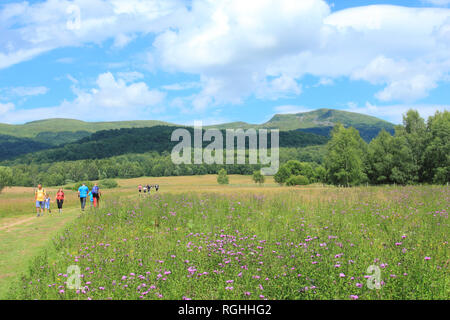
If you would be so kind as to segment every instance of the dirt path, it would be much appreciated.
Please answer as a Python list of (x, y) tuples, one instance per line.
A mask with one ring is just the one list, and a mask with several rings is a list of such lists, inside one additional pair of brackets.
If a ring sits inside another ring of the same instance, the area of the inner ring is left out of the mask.
[(37, 218), (36, 216), (32, 216), (34, 217), (22, 218), (17, 219), (17, 221), (0, 226), (0, 231), (12, 228), (12, 227), (23, 224), (29, 222), (33, 220), (36, 220)]
[(9, 287), (17, 276), (26, 271), (30, 260), (37, 255), (45, 247), (53, 237), (69, 223), (75, 220), (80, 213), (80, 210), (76, 208), (66, 209), (62, 215), (55, 213), (38, 218), (34, 215), (30, 217), (29, 215), (22, 216), (4, 221), (0, 228), (0, 299), (4, 297)]

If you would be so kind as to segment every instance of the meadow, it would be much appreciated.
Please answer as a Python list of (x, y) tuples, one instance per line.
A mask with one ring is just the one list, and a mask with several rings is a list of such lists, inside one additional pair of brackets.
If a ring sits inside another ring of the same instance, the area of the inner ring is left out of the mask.
[[(98, 211), (88, 211), (76, 217), (54, 236), (44, 249), (31, 260), (27, 271), (13, 283), (6, 295), (7, 299), (268, 299), (448, 299), (450, 295), (448, 237), (449, 231), (448, 216), (450, 191), (448, 187), (432, 186), (339, 188), (305, 187), (291, 188), (278, 186), (270, 180), (266, 186), (258, 187), (251, 184), (249, 177), (232, 177), (230, 186), (219, 186), (214, 182), (215, 176), (170, 178), (160, 183), (163, 192), (140, 198), (134, 190), (139, 179), (119, 181), (121, 188), (109, 196), (104, 206)], [(370, 265), (380, 269), (380, 289), (371, 289), (368, 284)], [(74, 278), (69, 266), (79, 268), (81, 285), (78, 289), (68, 289)]]

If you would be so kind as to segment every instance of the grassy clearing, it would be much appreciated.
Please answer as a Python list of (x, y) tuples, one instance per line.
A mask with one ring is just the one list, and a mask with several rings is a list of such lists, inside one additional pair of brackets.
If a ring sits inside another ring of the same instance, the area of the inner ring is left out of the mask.
[[(54, 239), (51, 245), (33, 261), (28, 272), (8, 293), (8, 299), (446, 299), (450, 298), (448, 247), (448, 215), (450, 190), (445, 187), (389, 187), (338, 189), (263, 187), (257, 190), (243, 180), (240, 187), (228, 186), (215, 193), (215, 184), (194, 187), (186, 181), (192, 192), (176, 193), (184, 188), (178, 183), (161, 182), (157, 181), (166, 191), (146, 199), (140, 199), (132, 192), (138, 180), (121, 183), (124, 197), (109, 200), (108, 207), (94, 213), (85, 213)], [(372, 265), (380, 267), (381, 290), (370, 290), (367, 285), (367, 268)], [(80, 267), (82, 287), (78, 290), (71, 290), (65, 285), (73, 280), (67, 270), (72, 264)], [(202, 187), (210, 192), (202, 193)]]
[(6, 296), (9, 285), (16, 279), (18, 274), (26, 271), (33, 257), (42, 253), (43, 248), (48, 247), (51, 243), (50, 239), (54, 236), (69, 222), (75, 219), (78, 213), (77, 209), (70, 209), (64, 211), (63, 215), (55, 214), (49, 215), (39, 218), (32, 217), (27, 219), (23, 219), (20, 224), (0, 230), (0, 299)]
[[(46, 217), (41, 220), (35, 220), (34, 193), (34, 188), (13, 187), (5, 189), (0, 195), (0, 298), (5, 296), (10, 285), (19, 274), (26, 271), (32, 258), (39, 255), (45, 247), (49, 247), (51, 238), (77, 217), (79, 203), (75, 191), (65, 190), (66, 195), (65, 208), (63, 217), (56, 216)], [(257, 186), (253, 184), (250, 177), (240, 176), (230, 176), (231, 185), (224, 187), (218, 187), (215, 176), (190, 176), (192, 177), (145, 178), (117, 180), (119, 184), (119, 188), (108, 190), (103, 190), (104, 199), (135, 199), (137, 194), (137, 185), (147, 183), (160, 184), (161, 188), (159, 194), (173, 193), (177, 194), (188, 191), (203, 192), (209, 191), (228, 194), (239, 192), (245, 192), (249, 194), (256, 192), (268, 193), (281, 192), (285, 188), (281, 188), (272, 181), (263, 186)], [(57, 188), (45, 188), (54, 198)], [(56, 208), (54, 203), (51, 208)]]

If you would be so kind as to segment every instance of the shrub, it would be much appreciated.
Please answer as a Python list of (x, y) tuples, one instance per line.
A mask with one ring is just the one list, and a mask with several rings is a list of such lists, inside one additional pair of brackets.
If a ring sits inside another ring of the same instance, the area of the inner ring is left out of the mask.
[(73, 185), (68, 187), (70, 189), (74, 191), (78, 191), (79, 187), (81, 187), (83, 183), (90, 189), (88, 190), (92, 190), (92, 189), (94, 185), (92, 182), (88, 181), (81, 181), (79, 182), (78, 182)]
[(265, 177), (261, 174), (260, 170), (257, 170), (256, 172), (255, 170), (252, 176), (253, 181), (256, 183), (263, 184), (265, 181)]
[(300, 175), (296, 175), (298, 176), (292, 176), (286, 181), (286, 185), (290, 186), (305, 185), (309, 185), (310, 183), (309, 179), (307, 177)]
[(100, 180), (98, 184), (100, 189), (112, 189), (118, 187), (118, 184), (116, 180), (112, 179), (103, 179), (105, 180)]
[(225, 184), (229, 184), (229, 180), (227, 175), (227, 171), (225, 169), (221, 169), (218, 174), (217, 181), (218, 183), (223, 185)]

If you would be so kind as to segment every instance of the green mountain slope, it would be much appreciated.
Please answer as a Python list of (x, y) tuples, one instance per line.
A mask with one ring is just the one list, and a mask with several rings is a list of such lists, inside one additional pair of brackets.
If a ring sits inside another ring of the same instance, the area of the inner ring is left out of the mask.
[(242, 129), (251, 128), (279, 129), (282, 131), (299, 130), (324, 136), (328, 136), (335, 125), (340, 123), (347, 127), (352, 126), (359, 130), (362, 138), (369, 141), (376, 137), (381, 130), (384, 129), (393, 134), (395, 126), (393, 124), (375, 117), (357, 113), (331, 109), (319, 109), (314, 111), (294, 114), (278, 114), (272, 117), (272, 119), (265, 123), (260, 125), (253, 125), (245, 123), (229, 123), (213, 126), (221, 129), (236, 128), (239, 124)]
[[(208, 128), (231, 129), (243, 128), (242, 129), (254, 128), (257, 129), (279, 129), (283, 131), (299, 130), (324, 136), (328, 136), (333, 127), (338, 123), (342, 123), (345, 127), (352, 126), (359, 130), (362, 137), (368, 142), (375, 137), (382, 128), (393, 134), (394, 129), (394, 125), (386, 121), (374, 117), (356, 113), (330, 109), (320, 109), (310, 112), (291, 114), (277, 114), (269, 121), (263, 124), (251, 124), (243, 122), (235, 122), (204, 127)], [(55, 145), (60, 145), (76, 141), (95, 132), (106, 130), (129, 128), (138, 128), (151, 127), (163, 125), (172, 126), (179, 126), (167, 122), (151, 120), (122, 121), (114, 122), (86, 122), (78, 120), (68, 119), (48, 119), (31, 122), (21, 125), (0, 124), (0, 134), (24, 138), (32, 138), (39, 142)]]
[[(52, 163), (60, 161), (67, 161), (89, 159), (102, 159), (125, 154), (136, 154), (154, 151), (160, 153), (166, 152), (168, 155), (178, 142), (171, 142), (171, 136), (173, 132), (177, 127), (165, 126), (156, 126), (145, 128), (126, 128), (111, 130), (100, 131), (73, 143), (66, 144), (61, 147), (49, 148), (45, 148), (46, 150), (26, 154), (19, 157), (14, 160), (14, 164), (27, 163)], [(280, 147), (288, 147), (300, 148), (309, 146), (324, 145), (327, 143), (328, 139), (322, 136), (298, 131), (281, 131), (279, 137)], [(185, 127), (194, 137), (193, 128)], [(205, 141), (202, 146), (205, 147), (211, 143)], [(271, 141), (269, 136), (268, 141), (268, 148)], [(221, 132), (225, 136), (225, 132)]]
[(84, 132), (93, 133), (98, 131), (125, 128), (136, 128), (151, 127), (159, 125), (168, 125), (170, 124), (162, 121), (150, 120), (122, 121), (112, 122), (87, 122), (71, 119), (48, 119), (46, 120), (42, 120), (30, 122), (22, 125), (18, 125), (0, 124), (0, 134), (21, 137), (34, 138), (40, 134), (47, 133), (76, 132)]

